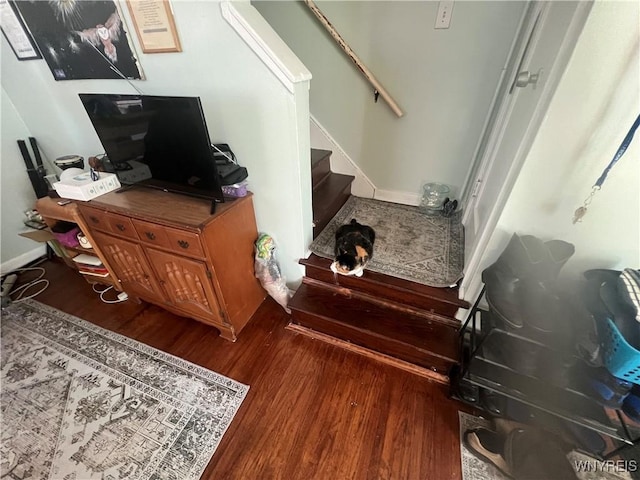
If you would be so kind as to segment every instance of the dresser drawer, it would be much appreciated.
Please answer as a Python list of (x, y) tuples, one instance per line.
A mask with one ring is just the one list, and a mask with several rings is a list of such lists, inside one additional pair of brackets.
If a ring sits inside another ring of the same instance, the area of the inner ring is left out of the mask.
[(106, 212), (92, 208), (83, 206), (81, 209), (82, 214), (90, 228), (96, 228), (94, 229), (110, 232), (110, 227), (106, 217)]
[(107, 212), (89, 207), (82, 207), (81, 210), (86, 221), (90, 228), (138, 240), (138, 236), (130, 218), (122, 215)]
[(204, 258), (204, 252), (200, 243), (199, 235), (195, 233), (174, 229), (166, 228), (166, 234), (169, 240), (168, 248), (178, 253), (199, 258)]
[(104, 213), (104, 220), (109, 225), (109, 230), (115, 234), (124, 236), (133, 239), (139, 239), (131, 219), (127, 217), (121, 215), (109, 213)]
[(166, 228), (160, 225), (139, 220), (133, 219), (132, 221), (135, 229), (140, 239), (147, 244), (155, 245), (167, 248), (172, 248), (170, 244), (171, 243), (166, 233)]

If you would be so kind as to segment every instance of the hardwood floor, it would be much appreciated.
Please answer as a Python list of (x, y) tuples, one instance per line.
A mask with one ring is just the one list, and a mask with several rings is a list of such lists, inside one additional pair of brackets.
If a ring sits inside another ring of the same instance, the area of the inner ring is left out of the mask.
[(427, 379), (286, 329), (289, 318), (279, 306), (268, 297), (234, 344), (221, 338), (216, 330), (198, 322), (171, 314), (155, 306), (128, 301), (120, 304), (104, 304), (84, 280), (65, 265), (49, 261), (44, 263), (51, 285), (36, 300), (250, 385), (249, 393), (203, 475), (202, 479), (329, 479), (333, 480), (354, 479), (461, 479), (458, 425), (458, 409), (467, 410), (464, 406), (448, 398), (446, 388)]

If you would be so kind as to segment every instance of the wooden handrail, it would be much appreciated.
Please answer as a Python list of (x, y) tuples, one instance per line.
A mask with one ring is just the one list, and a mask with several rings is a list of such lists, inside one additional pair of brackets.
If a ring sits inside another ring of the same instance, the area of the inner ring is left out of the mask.
[(327, 30), (338, 44), (345, 52), (365, 77), (372, 85), (377, 93), (383, 98), (398, 117), (405, 115), (396, 102), (370, 71), (348, 45), (316, 5), (313, 0), (305, 0), (306, 4)]

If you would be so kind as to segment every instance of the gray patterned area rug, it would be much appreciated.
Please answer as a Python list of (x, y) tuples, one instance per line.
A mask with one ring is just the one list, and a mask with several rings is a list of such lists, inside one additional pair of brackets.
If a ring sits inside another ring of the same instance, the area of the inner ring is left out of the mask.
[(376, 232), (373, 257), (367, 266), (368, 270), (434, 287), (449, 287), (456, 283), (462, 276), (464, 265), (464, 230), (461, 222), (462, 212), (457, 212), (449, 218), (438, 216), (428, 216), (420, 212), (417, 207), (352, 196), (313, 242), (309, 249), (317, 256), (334, 259), (335, 235), (338, 228), (355, 218), (359, 223), (371, 226)]
[(78, 480), (99, 479), (157, 479), (192, 480), (200, 477), (248, 391), (248, 386), (29, 299), (13, 305), (2, 312), (1, 347), (1, 399), (2, 421), (0, 468), (1, 478)]
[[(468, 430), (482, 427), (491, 428), (491, 421), (459, 411), (461, 461), (462, 467), (462, 480), (508, 480), (510, 479), (493, 465), (475, 456), (465, 445), (463, 441), (464, 433)], [(620, 464), (613, 462), (608, 463), (599, 461), (580, 452), (572, 451), (566, 456), (576, 472), (578, 479), (583, 480), (632, 480), (629, 472), (620, 467)], [(564, 479), (543, 479), (547, 480), (566, 480)]]

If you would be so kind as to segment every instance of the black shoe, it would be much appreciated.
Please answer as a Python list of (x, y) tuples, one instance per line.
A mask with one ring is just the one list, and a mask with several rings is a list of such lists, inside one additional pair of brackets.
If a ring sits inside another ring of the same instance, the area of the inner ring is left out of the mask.
[(482, 279), (486, 287), (487, 300), (491, 308), (512, 328), (520, 328), (529, 322), (534, 329), (544, 332), (551, 331), (556, 320), (555, 307), (556, 280), (561, 269), (575, 251), (575, 247), (570, 243), (559, 240), (543, 241), (532, 235), (521, 236), (514, 234), (509, 243), (496, 262), (482, 272)]
[(575, 472), (566, 456), (569, 450), (568, 446), (561, 442), (559, 438), (542, 430), (529, 427), (514, 429), (506, 438), (503, 450), (503, 457), (513, 477), (520, 480), (560, 479), (567, 480), (578, 478)]
[(475, 456), (488, 463), (493, 465), (506, 476), (511, 477), (511, 470), (504, 457), (504, 448), (505, 438), (496, 432), (483, 428), (479, 428), (466, 431), (463, 436), (463, 441), (465, 445)]

